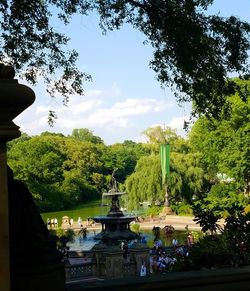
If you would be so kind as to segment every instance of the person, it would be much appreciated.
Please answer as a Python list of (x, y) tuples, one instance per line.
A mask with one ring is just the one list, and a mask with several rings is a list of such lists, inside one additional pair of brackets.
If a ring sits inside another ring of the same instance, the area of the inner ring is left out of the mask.
[(141, 243), (146, 245), (147, 243), (145, 236), (143, 236), (141, 240)]
[(89, 227), (91, 219), (89, 215), (87, 218), (87, 224)]
[(49, 218), (47, 218), (47, 227), (50, 228), (51, 226), (51, 222)]
[(56, 229), (58, 226), (58, 222), (57, 218), (54, 218), (54, 225)]
[(144, 261), (143, 263), (140, 270), (140, 276), (142, 277), (146, 276), (147, 272), (146, 267), (146, 265)]
[(80, 228), (82, 224), (82, 220), (81, 217), (78, 217), (78, 224)]
[(154, 241), (154, 248), (155, 248), (157, 252), (162, 250), (163, 246), (161, 239), (158, 239)]
[(172, 241), (172, 245), (174, 249), (178, 246), (178, 240), (174, 237)]
[(159, 264), (158, 257), (156, 256), (154, 256), (151, 261), (151, 263), (150, 261), (151, 265), (150, 268), (153, 274), (155, 274), (159, 273)]
[(74, 227), (73, 226), (73, 218), (70, 218), (69, 225), (70, 223), (70, 228)]
[(193, 237), (191, 233), (189, 233), (189, 235), (187, 237), (187, 244), (188, 248), (192, 248), (193, 244)]

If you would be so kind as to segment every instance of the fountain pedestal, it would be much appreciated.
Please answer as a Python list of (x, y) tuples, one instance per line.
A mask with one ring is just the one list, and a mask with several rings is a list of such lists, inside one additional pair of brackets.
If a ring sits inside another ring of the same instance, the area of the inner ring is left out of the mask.
[(130, 223), (135, 220), (135, 216), (131, 215), (126, 215), (120, 210), (119, 201), (119, 196), (126, 194), (125, 192), (119, 192), (113, 189), (108, 192), (109, 193), (104, 193), (103, 196), (111, 198), (111, 207), (107, 215), (108, 216), (97, 216), (92, 219), (97, 223), (101, 223), (102, 227), (102, 231), (94, 237), (96, 240), (100, 240), (106, 243), (110, 243), (114, 244), (120, 240), (126, 240), (124, 241), (132, 240), (138, 238), (138, 235), (130, 230)]

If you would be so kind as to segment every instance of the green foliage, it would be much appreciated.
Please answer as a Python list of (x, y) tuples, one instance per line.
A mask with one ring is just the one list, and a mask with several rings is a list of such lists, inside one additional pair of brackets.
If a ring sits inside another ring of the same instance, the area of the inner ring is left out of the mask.
[(67, 243), (69, 242), (73, 242), (75, 238), (75, 234), (76, 235), (72, 229), (67, 229), (66, 231), (61, 228), (56, 229), (50, 230), (49, 229), (50, 235), (50, 240), (55, 243), (55, 246), (59, 249), (63, 251), (65, 251), (67, 248)]
[(235, 183), (220, 183), (212, 186), (210, 191), (206, 197), (205, 196), (204, 200), (208, 208), (213, 210), (214, 212), (222, 215), (223, 216), (227, 215), (229, 211), (230, 213), (231, 208), (235, 208), (238, 207), (244, 208), (247, 204), (247, 200), (244, 194), (240, 193)]
[[(79, 54), (74, 50), (69, 51), (68, 46), (70, 38), (56, 30), (53, 26), (67, 25), (74, 14), (86, 15), (95, 10), (100, 16), (100, 25), (103, 31), (119, 29), (124, 23), (128, 23), (146, 35), (146, 43), (150, 43), (154, 50), (154, 57), (150, 64), (151, 68), (156, 72), (158, 80), (164, 85), (170, 85), (176, 89), (176, 96), (179, 101), (194, 101), (194, 113), (204, 113), (218, 116), (221, 109), (226, 100), (225, 96), (235, 91), (237, 87), (234, 81), (228, 81), (228, 74), (235, 72), (242, 74), (248, 73), (248, 57), (250, 25), (232, 16), (227, 18), (216, 15), (208, 15), (204, 12), (213, 1), (198, 1), (194, 0), (186, 1), (173, 0), (137, 1), (126, 0), (120, 1), (109, 1), (105, 0), (95, 1), (86, 0), (66, 1), (46, 0), (42, 1), (28, 0), (23, 1), (11, 0), (0, 3), (1, 43), (0, 60), (13, 64), (16, 70), (23, 73), (24, 78), (30, 83), (35, 84), (41, 75), (47, 84), (47, 90), (53, 97), (57, 91), (64, 97), (63, 101), (66, 105), (70, 94), (83, 94), (83, 80), (89, 80), (90, 76), (78, 70), (76, 65)], [(51, 110), (48, 118), (51, 123), (56, 117), (55, 112)]]
[(193, 196), (198, 194), (202, 189), (204, 181), (204, 172), (200, 165), (201, 154), (191, 152), (187, 141), (176, 135), (176, 133), (167, 128), (165, 130), (160, 127), (152, 128), (145, 131), (149, 139), (148, 147), (151, 151), (151, 155), (147, 155), (138, 160), (134, 173), (128, 177), (125, 183), (127, 192), (129, 193), (128, 200), (128, 208), (137, 208), (140, 202), (148, 201), (153, 205), (156, 201), (165, 202), (165, 189), (162, 188), (162, 183), (160, 162), (159, 151), (160, 143), (169, 140), (171, 149), (170, 158), (170, 180), (168, 184), (170, 205), (176, 201), (184, 201), (191, 204)]
[(130, 227), (132, 231), (139, 234), (140, 230), (140, 225), (136, 223), (133, 224), (132, 223)]
[(217, 235), (207, 235), (202, 238), (195, 245), (192, 249), (190, 259), (192, 263), (195, 268), (199, 268), (224, 267), (236, 267), (250, 264), (250, 227), (249, 223), (250, 215), (237, 210), (233, 213), (226, 219), (226, 223), (224, 229), (221, 234)]
[(171, 193), (174, 199), (180, 200), (184, 199), (187, 203), (191, 203), (193, 196), (198, 194), (202, 189), (204, 181), (204, 172), (200, 165), (200, 153), (185, 153), (173, 152), (171, 156), (171, 170), (170, 185)]
[(177, 215), (181, 215), (186, 216), (193, 215), (193, 211), (191, 205), (187, 204), (184, 202), (176, 202), (178, 203), (173, 203), (171, 204), (171, 208)]
[(157, 200), (164, 200), (164, 192), (162, 188), (161, 179), (161, 173), (159, 157), (157, 156), (151, 155), (146, 157), (142, 157), (137, 163), (135, 168), (135, 172), (127, 178), (125, 182), (126, 188), (126, 192), (128, 192), (128, 203), (127, 207), (130, 209), (136, 209), (139, 207), (139, 203), (145, 201), (149, 201), (152, 205)]
[(72, 133), (72, 137), (73, 137), (78, 140), (92, 142), (90, 143), (99, 144), (103, 144), (103, 140), (98, 136), (95, 136), (92, 131), (86, 128), (82, 128), (80, 129), (73, 129)]
[(250, 174), (250, 149), (249, 145), (250, 133), (250, 94), (249, 90), (250, 82), (236, 79), (234, 81), (236, 82), (242, 92), (227, 98), (227, 103), (224, 109), (224, 113), (220, 115), (220, 120), (204, 118), (206, 117), (201, 118), (195, 123), (189, 136), (191, 146), (195, 152), (200, 152), (201, 156), (201, 165), (204, 170), (206, 170), (207, 175), (206, 179), (210, 181), (210, 183), (218, 183), (219, 179), (217, 175), (219, 173), (225, 175), (233, 181), (238, 184), (242, 191), (249, 192)]
[(133, 172), (138, 158), (146, 152), (142, 144), (128, 143), (106, 146), (100, 141), (101, 139), (95, 136), (89, 131), (75, 131), (80, 134), (86, 133), (87, 137), (94, 137), (87, 142), (85, 137), (78, 138), (70, 136), (66, 137), (64, 135), (45, 132), (39, 136), (29, 137), (23, 133), (20, 138), (8, 145), (8, 163), (15, 173), (15, 178), (24, 182), (28, 187), (31, 192), (36, 203), (41, 211), (50, 211), (71, 208), (81, 203), (101, 198), (101, 193), (108, 190), (111, 174), (115, 168), (119, 167), (117, 173), (117, 179), (121, 183), (125, 180), (127, 176)]
[(250, 204), (248, 204), (244, 209), (244, 211), (246, 214), (250, 213)]
[(104, 0), (98, 2), (102, 26), (106, 29), (120, 28), (124, 22), (129, 23), (143, 32), (147, 37), (154, 49), (154, 58), (151, 62), (151, 67), (156, 71), (158, 79), (163, 84), (175, 85), (182, 94), (176, 94), (179, 101), (193, 100), (195, 105), (194, 111), (201, 113), (210, 113), (217, 115), (225, 101), (227, 95), (235, 90), (235, 84), (232, 82), (227, 82), (227, 74), (233, 71), (245, 72), (246, 68), (247, 50), (249, 47), (249, 41), (248, 36), (250, 29), (250, 24), (241, 21), (235, 17), (224, 18), (219, 16), (208, 16), (203, 12), (212, 1), (171, 1), (167, 0), (147, 1), (121, 1), (114, 4)]
[(191, 259), (194, 267), (194, 268), (199, 269), (206, 267), (206, 268), (223, 267), (230, 266), (230, 262), (229, 262), (231, 254), (230, 253), (229, 249), (227, 248), (227, 244), (226, 239), (222, 236), (214, 236), (208, 235), (201, 239), (200, 239), (198, 243), (193, 246), (190, 256), (190, 261)]
[(160, 216), (159, 215), (162, 211), (163, 207), (159, 206), (154, 206), (156, 205), (149, 207), (148, 208), (146, 212), (146, 216), (156, 217)]
[(194, 222), (195, 221), (200, 224), (203, 232), (209, 231), (213, 233), (220, 229), (221, 232), (221, 228), (217, 222), (221, 217), (226, 216), (231, 217), (229, 216), (235, 215), (235, 213), (243, 211), (244, 207), (247, 205), (247, 201), (244, 195), (236, 191), (236, 185), (232, 183), (228, 184), (223, 183), (212, 186), (211, 191), (204, 197), (198, 201), (195, 202), (193, 206), (193, 212), (195, 216)]
[(208, 209), (206, 204), (202, 204), (201, 202), (196, 202), (193, 206), (193, 212), (195, 217), (194, 221), (200, 225), (203, 232), (207, 232), (208, 231), (212, 234), (221, 229), (219, 224), (217, 223), (221, 216), (217, 214), (218, 215), (215, 214), (214, 209)]

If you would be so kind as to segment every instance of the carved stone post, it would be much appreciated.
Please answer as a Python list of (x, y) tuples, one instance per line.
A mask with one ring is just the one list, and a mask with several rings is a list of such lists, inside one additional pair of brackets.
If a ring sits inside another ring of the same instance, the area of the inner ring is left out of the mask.
[(13, 119), (34, 102), (35, 98), (34, 92), (26, 86), (18, 84), (17, 80), (13, 79), (15, 74), (13, 67), (1, 65), (0, 63), (0, 220), (1, 224), (0, 231), (0, 290), (10, 290), (10, 267), (9, 244), (9, 210), (8, 197), (7, 174), (6, 142), (20, 136), (19, 127), (13, 123)]
[(122, 252), (119, 248), (113, 247), (112, 247), (104, 253), (105, 257), (105, 262), (106, 278), (109, 279), (115, 279), (122, 278), (123, 276), (123, 250)]
[[(133, 246), (130, 250), (131, 256), (135, 263), (135, 275), (139, 276), (140, 274), (140, 270), (143, 263), (147, 264), (146, 265), (147, 270), (149, 270), (149, 248), (143, 244), (139, 243), (138, 243), (134, 245)], [(148, 274), (148, 271), (147, 272)]]

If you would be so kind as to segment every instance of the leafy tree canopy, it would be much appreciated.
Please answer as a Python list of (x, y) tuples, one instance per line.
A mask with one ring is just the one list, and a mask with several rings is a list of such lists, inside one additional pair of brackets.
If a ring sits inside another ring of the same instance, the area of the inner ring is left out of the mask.
[(124, 23), (128, 23), (145, 34), (146, 42), (150, 43), (154, 50), (154, 55), (150, 65), (163, 85), (171, 85), (176, 91), (176, 96), (179, 101), (194, 101), (194, 113), (205, 113), (217, 116), (228, 94), (233, 93), (236, 89), (235, 83), (227, 78), (229, 73), (236, 72), (241, 75), (248, 74), (249, 70), (247, 62), (248, 57), (250, 25), (234, 17), (224, 18), (217, 15), (210, 15), (205, 14), (208, 5), (212, 4), (213, 0), (105, 0), (77, 0), (73, 1), (63, 0), (46, 0), (42, 1), (28, 0), (6, 0), (0, 2), (1, 43), (0, 60), (14, 65), (15, 69), (23, 74), (26, 79), (34, 84), (39, 76), (43, 77), (48, 86), (47, 90), (53, 96), (57, 90), (63, 97), (66, 104), (70, 94), (83, 94), (83, 80), (89, 80), (90, 76), (78, 70), (76, 64), (78, 53), (74, 50), (66, 50), (69, 37), (55, 30), (53, 26), (56, 17), (66, 25), (74, 13), (85, 15), (94, 10), (100, 14), (100, 25), (104, 31), (108, 30), (119, 29)]
[(245, 92), (243, 100), (239, 94), (236, 94), (227, 98), (226, 109), (226, 114), (222, 113), (220, 116), (220, 121), (213, 118), (207, 118), (203, 117), (197, 120), (192, 129), (189, 136), (190, 143), (195, 152), (196, 151), (202, 153), (202, 160), (203, 168), (205, 169), (211, 180), (218, 180), (217, 175), (219, 173), (225, 174), (239, 184), (243, 190), (249, 193), (250, 177), (250, 158), (250, 148), (249, 144), (250, 136), (250, 85), (249, 81), (244, 81), (235, 79), (234, 82)]
[(80, 129), (73, 129), (72, 133), (72, 137), (73, 137), (79, 140), (84, 141), (88, 141), (95, 144), (103, 144), (103, 140), (98, 136), (95, 136), (92, 131), (86, 128), (82, 128)]

